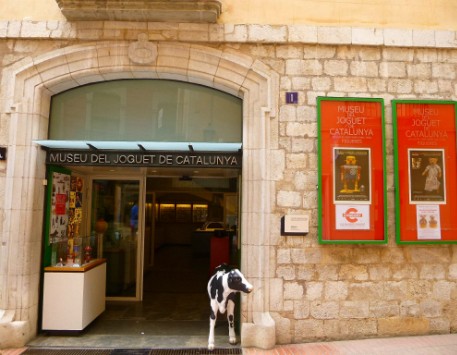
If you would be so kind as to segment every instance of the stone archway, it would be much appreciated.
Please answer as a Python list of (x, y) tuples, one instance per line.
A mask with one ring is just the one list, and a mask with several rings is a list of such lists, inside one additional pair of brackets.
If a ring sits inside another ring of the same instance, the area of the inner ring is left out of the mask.
[(255, 286), (255, 293), (242, 301), (242, 345), (270, 348), (275, 344), (275, 325), (269, 313), (270, 237), (271, 204), (270, 193), (271, 188), (269, 152), (278, 144), (270, 138), (270, 122), (276, 118), (278, 93), (278, 76), (265, 65), (248, 56), (229, 50), (220, 50), (198, 45), (175, 43), (150, 43), (143, 36), (135, 43), (101, 42), (97, 44), (77, 45), (54, 51), (32, 59), (25, 59), (3, 72), (2, 97), (7, 99), (3, 114), (9, 116), (10, 142), (8, 148), (9, 157), (5, 182), (4, 223), (1, 228), (8, 247), (4, 248), (0, 268), (1, 296), (0, 313), (0, 338), (13, 341), (2, 346), (22, 346), (35, 335), (39, 309), (40, 254), (42, 239), (42, 225), (45, 170), (45, 153), (32, 141), (47, 138), (50, 101), (52, 95), (85, 84), (116, 79), (154, 78), (178, 80), (201, 84), (227, 92), (243, 98), (243, 139), (242, 216), (243, 254), (241, 264), (244, 273)]

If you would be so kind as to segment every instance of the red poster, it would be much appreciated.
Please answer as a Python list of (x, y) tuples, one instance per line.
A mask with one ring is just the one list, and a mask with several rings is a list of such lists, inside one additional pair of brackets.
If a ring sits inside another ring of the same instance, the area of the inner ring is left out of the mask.
[(58, 215), (65, 215), (66, 213), (66, 204), (67, 200), (66, 198), (66, 194), (56, 194), (55, 205), (55, 214)]
[(399, 101), (393, 100), (394, 129), (396, 146), (396, 169), (397, 187), (396, 191), (397, 219), (397, 239), (398, 243), (407, 242), (448, 242), (457, 241), (457, 220), (454, 213), (457, 209), (456, 168), (457, 163), (456, 150), (456, 107), (454, 102), (426, 101)]
[(384, 170), (385, 162), (384, 145), (383, 100), (377, 99), (318, 98), (319, 134), (319, 238), (322, 243), (337, 242), (366, 242), (379, 243), (386, 242)]

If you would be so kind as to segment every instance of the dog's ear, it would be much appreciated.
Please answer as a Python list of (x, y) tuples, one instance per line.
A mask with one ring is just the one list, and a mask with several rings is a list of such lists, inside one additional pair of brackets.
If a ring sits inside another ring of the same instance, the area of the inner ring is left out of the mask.
[(220, 271), (228, 272), (232, 269), (225, 263), (218, 265), (214, 270), (214, 274)]

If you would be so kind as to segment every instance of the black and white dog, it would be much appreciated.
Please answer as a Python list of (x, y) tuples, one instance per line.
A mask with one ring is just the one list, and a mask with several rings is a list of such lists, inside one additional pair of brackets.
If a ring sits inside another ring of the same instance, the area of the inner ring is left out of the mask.
[(253, 290), (253, 286), (249, 283), (238, 269), (231, 269), (225, 263), (215, 268), (215, 273), (209, 280), (207, 289), (210, 299), (210, 328), (208, 342), (208, 349), (212, 351), (215, 347), (214, 340), (214, 329), (218, 312), (223, 313), (227, 312), (227, 316), (229, 327), (229, 340), (230, 344), (236, 344), (236, 337), (234, 325), (234, 320), (235, 298), (236, 293), (241, 292), (249, 293)]

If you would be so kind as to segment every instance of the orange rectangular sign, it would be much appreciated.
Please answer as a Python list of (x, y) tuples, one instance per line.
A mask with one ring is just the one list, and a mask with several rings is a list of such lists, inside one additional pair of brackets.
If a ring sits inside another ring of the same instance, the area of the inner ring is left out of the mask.
[(454, 214), (457, 209), (457, 191), (455, 182), (457, 170), (456, 141), (456, 106), (455, 102), (429, 101), (409, 101), (393, 100), (393, 118), (395, 146), (396, 194), (397, 219), (396, 223), (397, 233), (397, 242), (402, 243), (420, 242), (424, 243), (457, 242), (457, 219)]
[(321, 243), (350, 242), (382, 243), (386, 242), (385, 210), (385, 168), (383, 99), (335, 98), (318, 98), (319, 159), (319, 238)]

